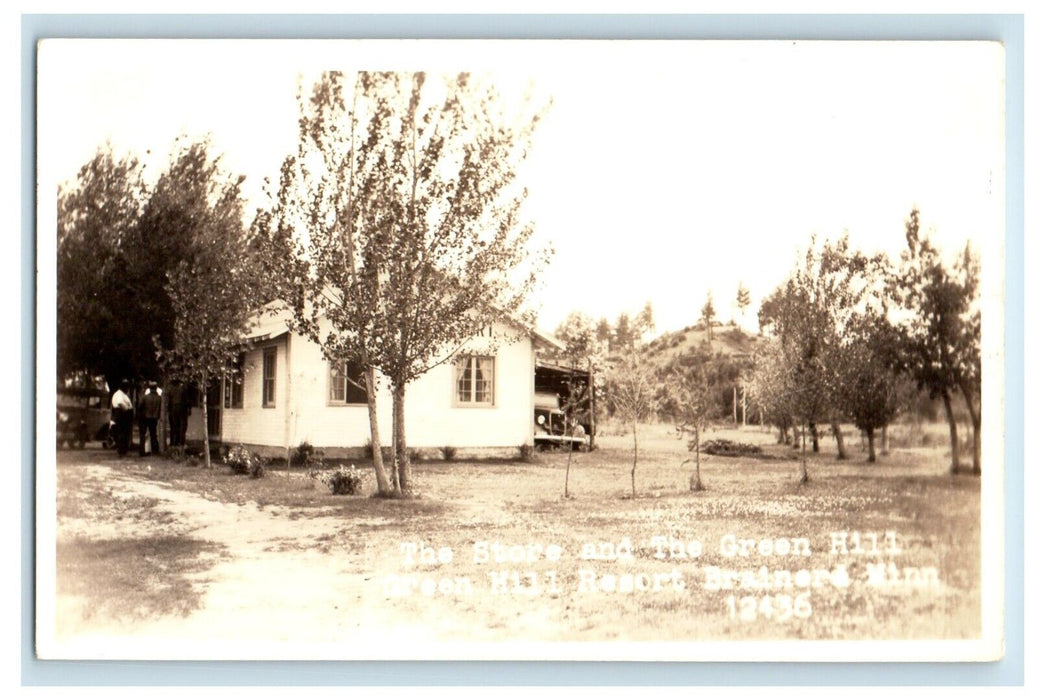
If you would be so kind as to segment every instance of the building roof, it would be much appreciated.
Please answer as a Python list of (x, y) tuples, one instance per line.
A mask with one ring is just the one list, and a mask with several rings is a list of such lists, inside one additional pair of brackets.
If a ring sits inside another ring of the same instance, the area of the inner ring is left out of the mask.
[(255, 342), (271, 340), (281, 337), (289, 332), (288, 321), (291, 312), (278, 301), (269, 303), (256, 312), (254, 325), (250, 333), (243, 340), (247, 342)]
[[(281, 302), (276, 300), (267, 304), (256, 312), (253, 329), (243, 340), (247, 342), (259, 342), (276, 339), (289, 332), (288, 321), (291, 317), (291, 311)], [(506, 314), (502, 314), (502, 320), (512, 324), (530, 335), (535, 347), (561, 352), (565, 350), (565, 343), (550, 334), (528, 326)]]

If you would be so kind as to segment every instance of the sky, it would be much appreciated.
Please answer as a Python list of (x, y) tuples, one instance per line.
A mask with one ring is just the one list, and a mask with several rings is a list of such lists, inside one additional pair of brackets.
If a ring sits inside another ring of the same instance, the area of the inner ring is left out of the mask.
[[(999, 254), (1004, 232), (1003, 56), (997, 44), (950, 42), (467, 42), (67, 41), (45, 42), (40, 53), (38, 126), (41, 192), (54, 192), (106, 141), (119, 153), (134, 153), (156, 174), (166, 165), (176, 136), (209, 134), (227, 169), (247, 175), (245, 194), (262, 204), (264, 178), (276, 180), (280, 160), (295, 147), (297, 89), (321, 69), (469, 70), (486, 74), (510, 95), (530, 81), (535, 98), (553, 101), (520, 174), (530, 193), (524, 212), (535, 224), (537, 245), (551, 245), (556, 252), (532, 303), (543, 329), (550, 331), (572, 310), (610, 319), (652, 303), (659, 332), (694, 324), (709, 292), (721, 320), (734, 319), (756, 330), (756, 304), (782, 282), (814, 235), (823, 240), (848, 233), (853, 246), (896, 257), (904, 244), (904, 222), (913, 207), (919, 207), (923, 226), (947, 255), (971, 240), (988, 262)], [(740, 282), (750, 290), (752, 305), (744, 318), (733, 305)]]

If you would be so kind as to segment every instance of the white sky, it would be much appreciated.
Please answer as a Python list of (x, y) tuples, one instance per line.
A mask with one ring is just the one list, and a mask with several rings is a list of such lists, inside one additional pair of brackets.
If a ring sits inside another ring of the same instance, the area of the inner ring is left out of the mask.
[(823, 239), (849, 231), (854, 246), (897, 254), (903, 244), (904, 220), (913, 206), (920, 207), (923, 225), (948, 252), (970, 239), (984, 245), (1004, 238), (1004, 164), (1001, 47), (981, 43), (627, 42), (329, 42), (67, 41), (45, 44), (40, 55), (39, 159), (42, 193), (71, 178), (105, 140), (144, 159), (155, 172), (164, 166), (176, 135), (210, 133), (228, 168), (247, 175), (247, 191), (259, 198), (265, 176), (275, 180), (281, 160), (294, 147), (298, 74), (301, 70), (376, 68), (491, 71), (506, 86), (532, 79), (539, 95), (555, 99), (522, 175), (531, 193), (526, 212), (537, 224), (538, 239), (553, 243), (556, 254), (538, 299), (541, 326), (550, 331), (572, 309), (613, 320), (620, 311), (637, 312), (647, 299), (653, 303), (659, 331), (693, 324), (709, 289), (722, 321), (731, 317), (739, 280), (750, 288), (753, 301), (746, 324), (755, 329), (756, 304), (783, 280), (814, 232)]

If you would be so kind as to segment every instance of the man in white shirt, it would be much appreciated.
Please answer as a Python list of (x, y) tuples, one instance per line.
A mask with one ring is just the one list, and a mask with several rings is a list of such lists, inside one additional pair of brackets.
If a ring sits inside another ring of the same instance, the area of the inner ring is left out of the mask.
[(117, 451), (120, 457), (125, 456), (128, 450), (132, 432), (133, 404), (126, 392), (130, 385), (128, 380), (122, 380), (120, 387), (113, 395), (111, 400), (113, 429)]

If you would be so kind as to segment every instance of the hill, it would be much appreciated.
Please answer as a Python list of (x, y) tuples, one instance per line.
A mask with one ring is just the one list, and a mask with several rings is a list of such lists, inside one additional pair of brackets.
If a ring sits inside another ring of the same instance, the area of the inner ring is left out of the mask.
[(712, 339), (708, 341), (707, 329), (702, 323), (687, 327), (678, 331), (664, 333), (647, 344), (644, 351), (647, 359), (658, 367), (664, 367), (677, 356), (697, 351), (709, 350), (712, 355), (720, 354), (737, 361), (749, 359), (760, 341), (758, 337), (747, 333), (734, 323), (726, 325), (715, 324), (712, 329)]

